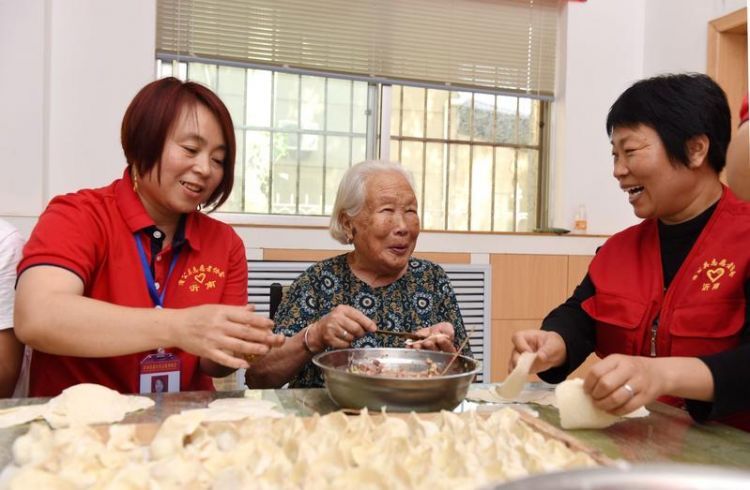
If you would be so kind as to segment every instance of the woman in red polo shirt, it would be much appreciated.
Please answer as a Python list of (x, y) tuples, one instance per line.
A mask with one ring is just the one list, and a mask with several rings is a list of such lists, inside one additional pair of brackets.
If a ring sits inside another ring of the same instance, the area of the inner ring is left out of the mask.
[(746, 246), (750, 230), (750, 204), (739, 199), (719, 180), (731, 134), (730, 112), (724, 91), (705, 74), (679, 74), (641, 80), (622, 93), (610, 109), (606, 125), (612, 144), (613, 174), (641, 222), (611, 237), (596, 253), (586, 276), (570, 298), (544, 318), (541, 329), (520, 331), (513, 335), (513, 363), (524, 350), (539, 353), (531, 369), (548, 382), (561, 382), (594, 351), (604, 359), (591, 367), (583, 385), (599, 408), (623, 415), (657, 399), (686, 408), (697, 421), (716, 419), (750, 431), (750, 371), (746, 368), (750, 350), (750, 249)]
[(203, 207), (216, 208), (227, 199), (232, 189), (235, 154), (234, 130), (228, 110), (215, 94), (199, 84), (168, 78), (149, 83), (137, 94), (126, 111), (121, 128), (121, 142), (128, 163), (122, 177), (106, 187), (84, 190), (54, 198), (40, 217), (26, 247), (18, 269), (15, 326), (18, 337), (34, 349), (30, 374), (29, 396), (55, 396), (68, 386), (84, 382), (98, 383), (125, 393), (213, 389), (210, 376), (223, 376), (238, 368), (247, 367), (246, 356), (263, 354), (283, 342), (283, 337), (271, 334), (272, 322), (254, 314), (247, 304), (247, 269), (244, 245), (232, 228), (198, 211)]

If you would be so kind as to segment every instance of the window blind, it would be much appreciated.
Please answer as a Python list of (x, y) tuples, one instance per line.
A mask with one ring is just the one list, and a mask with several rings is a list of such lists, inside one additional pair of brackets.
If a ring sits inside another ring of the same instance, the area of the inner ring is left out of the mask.
[(558, 0), (165, 0), (157, 0), (157, 55), (189, 59), (209, 59), (342, 74), (351, 76), (506, 91), (539, 96), (552, 96), (554, 88), (555, 50), (558, 9)]

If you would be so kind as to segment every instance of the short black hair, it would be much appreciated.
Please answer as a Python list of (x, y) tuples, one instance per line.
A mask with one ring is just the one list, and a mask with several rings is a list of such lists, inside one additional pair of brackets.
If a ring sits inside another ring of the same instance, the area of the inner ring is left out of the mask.
[(607, 116), (606, 125), (607, 134), (611, 137), (613, 129), (620, 127), (633, 127), (643, 124), (655, 130), (661, 139), (671, 161), (689, 165), (686, 149), (687, 142), (692, 137), (705, 134), (709, 141), (708, 162), (718, 175), (725, 165), (727, 147), (731, 137), (731, 117), (726, 95), (719, 85), (706, 75), (697, 73), (684, 73), (659, 76), (638, 81), (621, 94), (611, 107)]

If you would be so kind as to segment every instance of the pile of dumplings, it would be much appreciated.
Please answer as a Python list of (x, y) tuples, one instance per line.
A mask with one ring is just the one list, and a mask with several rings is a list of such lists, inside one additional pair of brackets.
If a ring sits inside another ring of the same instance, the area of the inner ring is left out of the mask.
[(46, 424), (36, 423), (13, 444), (13, 462), (0, 474), (0, 487), (15, 489), (181, 489), (334, 489), (368, 488), (451, 489), (476, 488), (489, 483), (510, 480), (541, 472), (591, 466), (596, 464), (586, 453), (571, 450), (559, 441), (545, 437), (522, 421), (515, 410), (506, 408), (484, 416), (473, 412), (459, 414), (444, 412), (426, 417), (413, 414), (406, 416), (372, 415), (365, 412), (358, 416), (348, 416), (340, 412), (314, 417), (248, 418), (241, 421), (204, 423), (204, 416), (198, 412), (175, 415), (165, 420), (149, 443), (140, 442), (135, 425), (112, 425), (106, 430), (83, 426), (52, 430)]

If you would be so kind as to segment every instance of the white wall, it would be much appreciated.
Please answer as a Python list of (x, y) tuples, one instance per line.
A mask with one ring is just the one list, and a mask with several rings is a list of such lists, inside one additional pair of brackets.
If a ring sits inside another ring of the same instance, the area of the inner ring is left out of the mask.
[[(0, 80), (0, 93), (4, 95), (0, 112), (0, 150), (4, 178), (0, 179), (0, 216), (10, 220), (27, 235), (47, 201), (54, 195), (86, 187), (104, 185), (120, 175), (124, 162), (119, 143), (119, 125), (128, 101), (154, 74), (155, 0), (0, 0), (0, 65), (6, 70)], [(571, 229), (578, 204), (587, 205), (589, 233), (609, 234), (636, 222), (626, 199), (611, 176), (610, 150), (603, 124), (607, 110), (618, 94), (635, 80), (664, 71), (705, 70), (706, 22), (743, 6), (743, 0), (592, 0), (560, 4), (564, 20), (560, 34), (561, 63), (558, 96), (555, 106), (551, 172), (552, 205), (550, 210), (554, 225)], [(463, 251), (481, 254), (490, 252), (591, 253), (603, 239), (423, 233), (418, 248), (425, 251)], [(239, 231), (251, 249), (270, 247), (333, 248), (337, 246), (322, 230), (281, 230), (270, 228), (239, 227)]]
[(44, 1), (19, 2), (14, 0), (0, 0), (0, 65), (3, 69), (0, 79), (0, 166), (2, 173), (0, 180), (0, 215), (36, 215), (42, 210), (46, 201), (43, 191), (44, 172), (43, 167), (46, 157), (44, 122), (46, 118), (45, 101), (45, 85), (48, 77), (45, 56), (47, 43), (46, 12)]
[(102, 186), (121, 176), (125, 163), (119, 140), (120, 123), (127, 105), (140, 87), (154, 79), (155, 25), (156, 12), (154, 0), (51, 0), (49, 112), (49, 197), (80, 188)]
[(0, 180), (0, 215), (15, 224), (26, 236), (51, 197), (85, 187), (99, 187), (120, 176), (125, 164), (119, 141), (119, 124), (128, 103), (138, 89), (154, 77), (155, 21), (155, 0), (0, 0), (0, 64), (4, 69), (0, 84), (3, 100), (0, 112), (0, 152), (4, 177)]
[(746, 6), (746, 0), (652, 0), (646, 2), (645, 46), (644, 57), (644, 77), (665, 73), (692, 71), (693, 72), (705, 72), (707, 56), (707, 22), (742, 8)]
[(637, 222), (625, 195), (620, 191), (611, 173), (610, 147), (604, 127), (607, 111), (618, 95), (636, 80), (664, 73), (685, 71), (706, 72), (707, 22), (746, 6), (744, 0), (589, 0), (584, 3), (564, 3), (562, 8), (565, 19), (561, 36), (561, 52), (565, 59), (565, 67), (559, 72), (558, 109), (555, 122), (555, 151), (552, 163), (552, 205), (550, 214), (556, 226), (571, 228), (579, 205), (586, 205), (589, 233), (611, 234)]
[(606, 114), (611, 104), (622, 91), (642, 76), (643, 59), (645, 0), (590, 0), (584, 3), (565, 2), (563, 8), (565, 19), (559, 39), (566, 64), (559, 71), (559, 89), (555, 95), (563, 109), (557, 116), (555, 123), (555, 158), (551, 161), (552, 179), (552, 200), (550, 213), (556, 226), (572, 229), (576, 211), (581, 204), (586, 207), (589, 233), (601, 233), (610, 234), (637, 222), (625, 197), (612, 176), (611, 151), (605, 129)]

